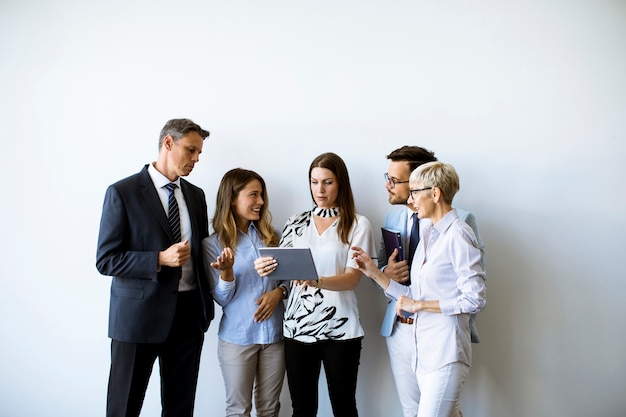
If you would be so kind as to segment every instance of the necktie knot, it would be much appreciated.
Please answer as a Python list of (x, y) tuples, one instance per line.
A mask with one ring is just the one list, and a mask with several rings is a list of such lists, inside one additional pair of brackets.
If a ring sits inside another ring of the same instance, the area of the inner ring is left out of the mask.
[(178, 185), (174, 183), (169, 183), (165, 185), (165, 189), (166, 187), (170, 193), (174, 192), (175, 189), (178, 188)]

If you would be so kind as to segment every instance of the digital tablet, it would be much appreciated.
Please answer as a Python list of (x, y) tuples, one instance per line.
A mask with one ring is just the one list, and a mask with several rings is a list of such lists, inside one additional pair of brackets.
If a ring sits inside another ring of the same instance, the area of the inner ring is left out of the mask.
[(277, 267), (267, 278), (278, 280), (317, 280), (318, 276), (314, 262), (309, 248), (277, 247), (266, 247), (264, 248), (259, 248), (260, 255), (264, 257), (272, 257), (277, 260)]

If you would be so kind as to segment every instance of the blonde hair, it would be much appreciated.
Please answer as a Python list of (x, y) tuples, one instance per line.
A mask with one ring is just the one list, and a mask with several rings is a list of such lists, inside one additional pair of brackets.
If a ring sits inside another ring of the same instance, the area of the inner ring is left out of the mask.
[[(422, 165), (417, 168), (411, 173), (409, 181), (412, 183), (419, 182), (425, 187), (435, 187), (439, 188), (442, 194), (444, 202), (451, 204), (454, 197), (460, 188), (459, 178), (455, 169), (452, 165), (437, 161), (433, 161)], [(429, 191), (432, 196), (432, 189)]]

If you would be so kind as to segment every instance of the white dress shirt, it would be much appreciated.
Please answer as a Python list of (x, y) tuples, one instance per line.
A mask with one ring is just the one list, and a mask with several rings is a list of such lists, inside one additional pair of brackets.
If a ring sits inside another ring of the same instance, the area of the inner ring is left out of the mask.
[(426, 373), (456, 361), (471, 365), (471, 347), (469, 322), (470, 314), (480, 312), (486, 306), (486, 297), (485, 274), (482, 266), (480, 246), (473, 231), (466, 223), (459, 219), (457, 212), (454, 208), (449, 212), (435, 225), (429, 222), (421, 222), (422, 234), (411, 269), (411, 286), (407, 288), (392, 280), (386, 291), (388, 295), (396, 299), (402, 295), (406, 295), (416, 300), (438, 300), (442, 313), (420, 312), (414, 315), (415, 345), (417, 361), (415, 368), (416, 373)]
[[(191, 246), (192, 231), (191, 226), (191, 221), (189, 213), (180, 185), (180, 177), (175, 181), (171, 181), (156, 169), (152, 162), (148, 167), (148, 172), (154, 184), (164, 209), (166, 216), (168, 215), (168, 207), (169, 191), (164, 187), (171, 182), (177, 185), (174, 191), (174, 195), (177, 201), (179, 209), (179, 213), (181, 224), (181, 241), (188, 241), (189, 246)], [(190, 258), (182, 267), (182, 277), (179, 282), (178, 291), (187, 291), (198, 287), (194, 277), (193, 268), (193, 260)]]

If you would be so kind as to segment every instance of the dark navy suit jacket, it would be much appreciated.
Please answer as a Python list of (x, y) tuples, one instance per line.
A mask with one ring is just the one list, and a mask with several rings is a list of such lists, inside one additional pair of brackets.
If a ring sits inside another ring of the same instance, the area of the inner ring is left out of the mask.
[[(162, 267), (157, 271), (158, 253), (175, 243), (172, 236), (165, 211), (146, 167), (139, 172), (108, 187), (104, 201), (98, 241), (96, 267), (101, 274), (112, 276), (109, 318), (109, 337), (118, 341), (132, 343), (162, 343), (170, 332), (176, 308), (178, 286), (182, 271), (180, 267)], [(202, 190), (181, 178), (180, 184), (190, 215), (192, 231), (191, 247), (194, 273), (202, 301), (203, 308), (198, 318), (198, 326), (205, 332), (214, 316), (214, 307), (208, 280), (202, 259), (202, 240), (208, 236), (208, 217), (205, 196)]]

